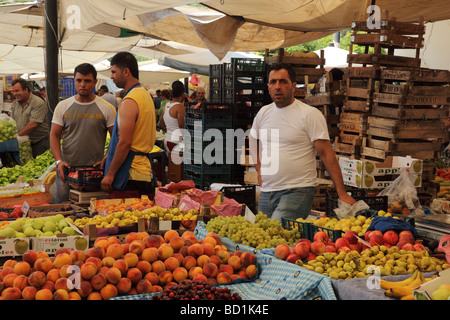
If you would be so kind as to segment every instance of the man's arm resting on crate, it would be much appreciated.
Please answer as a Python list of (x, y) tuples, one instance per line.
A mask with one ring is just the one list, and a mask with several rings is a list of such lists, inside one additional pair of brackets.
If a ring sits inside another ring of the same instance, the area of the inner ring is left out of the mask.
[(342, 172), (338, 161), (337, 161), (335, 153), (331, 146), (330, 140), (318, 139), (313, 142), (315, 148), (319, 154), (321, 159), (325, 166), (333, 182), (340, 200), (345, 202), (351, 205), (356, 202), (354, 198), (347, 194), (343, 181)]

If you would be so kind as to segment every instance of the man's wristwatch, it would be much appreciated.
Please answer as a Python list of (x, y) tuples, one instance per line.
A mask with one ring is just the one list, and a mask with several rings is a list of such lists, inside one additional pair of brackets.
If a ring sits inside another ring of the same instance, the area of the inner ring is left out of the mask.
[(58, 160), (55, 162), (56, 166), (56, 168), (59, 164), (60, 162), (61, 164), (62, 160)]

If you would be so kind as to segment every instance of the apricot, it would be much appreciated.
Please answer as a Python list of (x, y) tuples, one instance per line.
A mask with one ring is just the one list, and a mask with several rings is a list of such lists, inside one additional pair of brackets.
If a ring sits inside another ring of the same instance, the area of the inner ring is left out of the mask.
[(126, 260), (122, 259), (119, 259), (114, 262), (113, 267), (119, 269), (122, 275), (125, 275), (129, 267), (128, 262)]
[(240, 257), (235, 255), (232, 255), (228, 260), (228, 264), (236, 271), (241, 269), (241, 264)]
[(92, 292), (87, 296), (87, 300), (103, 300), (102, 297), (101, 293), (99, 292)]
[(152, 291), (151, 291), (152, 293), (157, 292), (163, 292), (163, 288), (161, 286), (157, 285), (153, 285), (152, 287)]
[(3, 280), (3, 283), (5, 287), (13, 287), (14, 280), (19, 276), (19, 275), (15, 273), (11, 273), (11, 274), (6, 275)]
[(220, 284), (224, 284), (229, 283), (233, 280), (231, 280), (231, 275), (227, 272), (219, 272), (216, 278), (218, 283)]
[(141, 255), (143, 251), (146, 247), (145, 242), (142, 240), (133, 240), (130, 244), (128, 252), (136, 254), (137, 256)]
[(102, 299), (107, 300), (117, 296), (118, 294), (118, 290), (115, 285), (111, 284), (107, 284), (107, 285), (102, 288), (101, 288), (100, 292)]
[(92, 293), (93, 289), (93, 288), (90, 281), (84, 280), (83, 279), (80, 283), (79, 288), (77, 288), (77, 292), (82, 298), (86, 298)]
[(41, 271), (35, 271), (31, 273), (28, 278), (28, 283), (29, 285), (34, 287), (39, 288), (46, 282), (46, 275)]
[(170, 245), (166, 244), (162, 244), (158, 249), (158, 258), (162, 260), (164, 260), (170, 257), (174, 254), (174, 250), (173, 249)]
[(159, 282), (159, 276), (154, 272), (150, 272), (146, 274), (145, 274), (144, 278), (148, 280), (153, 284), (151, 285), (157, 285)]
[(140, 235), (136, 232), (131, 232), (127, 234), (125, 238), (125, 243), (130, 244), (131, 244), (132, 241), (137, 240), (141, 240)]
[(102, 267), (104, 266), (108, 267), (112, 267), (115, 261), (116, 261), (113, 257), (107, 256), (106, 257), (102, 259)]
[(107, 283), (107, 279), (104, 273), (98, 273), (93, 277), (92, 277), (90, 281), (93, 289), (98, 291), (99, 290), (104, 287)]
[(37, 259), (35, 260), (37, 260), (41, 258), (49, 258), (48, 252), (47, 254), (45, 251), (39, 251), (35, 254), (37, 254)]
[(221, 239), (219, 235), (213, 232), (209, 232), (206, 236), (205, 238), (207, 237), (211, 237), (215, 240), (217, 245), (221, 245), (222, 244)]
[(9, 267), (3, 267), (0, 273), (0, 281), (2, 281), (6, 275), (13, 273), (14, 273), (14, 272), (13, 268), (8, 266)]
[(122, 244), (123, 250), (123, 254), (125, 254), (129, 252), (129, 245), (131, 244), (127, 243), (123, 243), (125, 244)]
[(173, 258), (174, 256), (179, 262), (181, 266), (184, 256), (178, 252), (177, 252), (173, 254)]
[(55, 286), (54, 282), (53, 282), (49, 280), (47, 280), (42, 286), (40, 289), (47, 289), (51, 291), (53, 293), (55, 290)]
[(62, 289), (68, 292), (70, 291), (68, 283), (68, 279), (66, 278), (59, 278), (55, 283), (55, 289), (56, 291), (60, 289)]
[(74, 250), (76, 251), (72, 251), (70, 254), (71, 257), (73, 262), (79, 261), (84, 262), (87, 258), (87, 256), (85, 252), (81, 250)]
[(138, 294), (152, 293), (152, 285), (150, 281), (146, 279), (141, 279), (136, 285), (136, 290)]
[(122, 276), (122, 275), (121, 271), (117, 268), (115, 267), (111, 267), (106, 271), (105, 276), (109, 283), (113, 284), (117, 284), (120, 280)]
[(59, 271), (60, 277), (63, 277), (68, 278), (77, 271), (73, 269), (72, 265), (63, 265)]
[(242, 266), (245, 267), (249, 266), (249, 265), (257, 263), (256, 262), (256, 257), (253, 253), (249, 252), (243, 252), (240, 257), (241, 263)]
[(217, 256), (218, 256), (221, 262), (221, 263), (226, 264), (231, 255), (230, 254), (227, 250), (220, 249), (214, 254)]
[(49, 270), (46, 276), (46, 279), (55, 283), (61, 276), (60, 274), (60, 270), (58, 269), (52, 269), (50, 270)]
[(99, 269), (101, 268), (103, 264), (102, 263), (102, 259), (104, 258), (92, 257), (88, 257), (85, 261), (85, 263), (94, 263), (98, 270)]
[(144, 260), (140, 260), (136, 266), (136, 268), (140, 270), (143, 275), (148, 274), (146, 273), (151, 272), (152, 268), (150, 262)]
[(131, 280), (133, 284), (136, 284), (143, 278), (142, 273), (138, 268), (133, 267), (128, 269), (127, 276), (125, 276)]
[(53, 298), (53, 292), (46, 288), (45, 288), (38, 290), (35, 295), (35, 300), (52, 300)]
[(178, 267), (173, 270), (173, 279), (177, 282), (179, 282), (188, 278), (188, 271), (186, 268), (182, 267)]
[(203, 268), (198, 266), (196, 266), (192, 268), (188, 271), (189, 278), (192, 279), (194, 278), (196, 274), (200, 273), (203, 274)]
[(158, 248), (163, 242), (164, 244), (164, 239), (159, 235), (149, 235), (149, 236), (144, 238), (143, 240), (147, 248), (153, 248), (151, 247)]
[(103, 259), (105, 255), (105, 249), (102, 247), (98, 246), (94, 246), (92, 247), (87, 249), (86, 252), (89, 257), (96, 257), (100, 259)]
[(69, 292), (64, 289), (57, 289), (53, 294), (53, 300), (69, 300)]
[(30, 274), (31, 268), (30, 264), (28, 262), (22, 261), (20, 261), (16, 264), (15, 265), (13, 269), (15, 274), (16, 273), (18, 275), (22, 275), (27, 276)]
[(109, 236), (108, 238), (108, 242), (111, 244), (109, 245), (114, 244), (121, 244), (121, 243), (120, 239), (115, 236)]
[(20, 289), (16, 287), (8, 287), (2, 291), (1, 297), (5, 300), (18, 300), (22, 298), (22, 293)]
[(3, 264), (4, 269), (5, 267), (9, 267), (13, 269), (14, 269), (14, 267), (18, 262), (18, 261), (11, 259), (7, 259), (9, 260), (6, 260)]
[(116, 284), (116, 288), (117, 288), (119, 294), (128, 294), (132, 287), (132, 281), (128, 278), (124, 277), (119, 280), (120, 281)]
[(203, 255), (204, 251), (202, 244), (198, 243), (193, 243), (188, 249), (188, 254), (196, 258), (197, 258), (202, 255)]
[(98, 246), (103, 248), (106, 251), (110, 244), (109, 240), (105, 237), (98, 237), (94, 242), (94, 246)]
[(179, 236), (179, 235), (178, 231), (174, 230), (169, 230), (165, 232), (163, 237), (165, 242), (168, 243), (170, 242), (170, 240), (178, 236)]
[(63, 253), (56, 256), (55, 255), (55, 259), (53, 262), (53, 268), (55, 268), (60, 269), (62, 266), (67, 265), (72, 265), (73, 261), (70, 255), (66, 253)]
[(170, 257), (165, 260), (164, 261), (165, 269), (171, 271), (172, 271), (176, 268), (180, 266), (179, 260), (176, 258), (172, 256), (173, 257)]
[(209, 262), (203, 266), (203, 274), (207, 277), (216, 277), (218, 273), (218, 268), (216, 264)]
[(247, 266), (245, 272), (248, 278), (251, 279), (255, 278), (257, 274), (257, 266), (254, 264), (250, 264), (252, 265)]
[(86, 280), (89, 280), (97, 273), (98, 269), (96, 265), (94, 263), (90, 262), (87, 262), (81, 267), (80, 272), (81, 277)]
[(201, 281), (206, 282), (208, 279), (205, 275), (201, 273), (197, 273), (197, 275), (196, 273), (192, 279), (194, 281)]
[(123, 254), (124, 256), (124, 249), (122, 245), (123, 244), (117, 243), (112, 243), (114, 244), (110, 244), (106, 250), (106, 254), (105, 252), (106, 257), (110, 257), (114, 259), (117, 259), (122, 258)]
[(69, 292), (69, 300), (82, 300), (81, 296), (77, 293), (79, 292), (74, 291), (70, 291), (72, 292)]
[(58, 249), (57, 249), (54, 254), (55, 258), (58, 255), (63, 253), (70, 254), (70, 249), (66, 247), (62, 247)]
[(187, 270), (189, 270), (193, 267), (197, 266), (197, 261), (193, 256), (189, 256), (189, 255), (184, 257), (182, 264)]
[(171, 271), (165, 270), (166, 271), (162, 271), (158, 276), (159, 276), (159, 284), (163, 286), (168, 283), (172, 281), (173, 279), (173, 275)]
[(30, 266), (33, 266), (35, 261), (37, 260), (37, 253), (33, 250), (29, 249), (31, 250), (28, 250), (23, 254), (22, 259), (23, 261), (28, 262)]
[(209, 243), (204, 243), (202, 244), (203, 248), (204, 254), (208, 256), (211, 256), (215, 254), (215, 251), (214, 246)]
[(123, 258), (127, 263), (129, 268), (134, 267), (136, 266), (139, 260), (139, 256), (137, 254), (130, 252), (126, 253)]
[(221, 264), (219, 267), (219, 273), (223, 272), (227, 272), (230, 276), (234, 273), (234, 270), (232, 266), (228, 264)]
[(210, 262), (210, 257), (204, 254), (202, 255), (197, 258), (197, 264), (198, 266), (203, 267), (206, 263)]
[(23, 275), (19, 275), (14, 279), (13, 283), (13, 287), (15, 287), (21, 290), (22, 291), (27, 285), (28, 287), (28, 277), (27, 277)]
[(166, 268), (164, 262), (160, 260), (157, 260), (152, 263), (152, 268), (153, 272), (154, 272), (159, 275), (161, 272), (166, 270)]
[(171, 239), (170, 238), (169, 245), (175, 250), (173, 251), (178, 251), (179, 249), (185, 245), (185, 239), (179, 236), (176, 236)]
[(189, 246), (185, 244), (184, 246), (179, 249), (178, 253), (179, 253), (184, 257), (188, 256), (188, 250)]
[(158, 249), (155, 247), (149, 247), (145, 249), (144, 249), (142, 253), (141, 254), (140, 259), (143, 260), (150, 262), (150, 263), (156, 261), (158, 258)]
[(26, 286), (22, 291), (22, 295), (23, 299), (28, 300), (35, 300), (35, 296), (38, 290), (36, 287), (32, 286)]

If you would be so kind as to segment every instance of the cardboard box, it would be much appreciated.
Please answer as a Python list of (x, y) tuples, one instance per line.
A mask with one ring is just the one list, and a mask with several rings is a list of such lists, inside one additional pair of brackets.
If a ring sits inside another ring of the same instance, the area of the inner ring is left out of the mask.
[(412, 173), (421, 174), (423, 170), (423, 160), (411, 158), (410, 156), (405, 157), (397, 156), (388, 156), (384, 162), (378, 162), (367, 160), (362, 160), (350, 159), (343, 157), (339, 158), (339, 162), (341, 169), (343, 173), (355, 173), (361, 175), (381, 176), (388, 175), (395, 175), (400, 173), (400, 169), (405, 168), (410, 168)]
[(77, 203), (89, 204), (91, 199), (93, 198), (100, 199), (105, 199), (106, 197), (106, 193), (102, 191), (83, 191), (71, 189), (69, 193), (69, 199), (74, 202)]
[[(81, 207), (73, 204), (67, 203), (64, 203), (60, 204), (54, 204), (38, 206), (31, 206), (28, 212), (28, 217), (33, 218), (43, 217), (56, 215), (59, 214), (65, 215), (70, 214), (74, 211), (81, 211), (85, 210)], [(55, 211), (47, 212), (40, 212), (37, 210), (42, 210), (40, 209), (49, 210), (55, 210)], [(63, 210), (65, 211), (56, 211), (57, 210), (61, 208), (65, 209)], [(70, 207), (73, 210), (64, 210), (66, 209)]]
[[(398, 175), (387, 176), (383, 176), (363, 175), (355, 173), (344, 173), (343, 171), (342, 177), (343, 175), (344, 185), (358, 188), (377, 189), (383, 189), (387, 187), (393, 183), (398, 176)], [(417, 187), (421, 187), (422, 183), (422, 174), (414, 174), (415, 178), (414, 185)]]
[(417, 300), (431, 300), (431, 294), (442, 284), (449, 284), (450, 286), (450, 269), (445, 269), (447, 270), (441, 271), (439, 272), (439, 276), (436, 278), (427, 282), (416, 288), (412, 290), (415, 298)]
[(0, 257), (15, 256), (22, 256), (29, 248), (30, 250), (30, 238), (7, 238), (3, 239), (0, 239)]
[(419, 159), (414, 159), (409, 156), (405, 157), (397, 156), (388, 156), (384, 162), (378, 162), (367, 160), (361, 160), (351, 159), (343, 157), (339, 158), (339, 162), (344, 180), (344, 185), (360, 188), (371, 188), (376, 189), (385, 188), (391, 184), (399, 175), (402, 168), (409, 168), (411, 173), (415, 176), (414, 186), (419, 187), (422, 185), (422, 181), (423, 161)]
[[(127, 206), (131, 204), (136, 200), (140, 198), (133, 198), (113, 199), (103, 199), (91, 198), (90, 200), (90, 204), (89, 208), (90, 212), (98, 211), (97, 201), (101, 200), (105, 205), (104, 207), (106, 207), (113, 204), (113, 205), (117, 205), (123, 203)], [(143, 200), (147, 200), (150, 199), (146, 196), (142, 196), (141, 199)]]
[(71, 251), (81, 250), (82, 251), (86, 251), (89, 246), (89, 236), (82, 233), (76, 226), (69, 222), (68, 224), (78, 233), (74, 236), (60, 235), (48, 237), (37, 237), (31, 238), (31, 248), (35, 251), (43, 251), (51, 255), (55, 253), (58, 249), (63, 248), (67, 248)]

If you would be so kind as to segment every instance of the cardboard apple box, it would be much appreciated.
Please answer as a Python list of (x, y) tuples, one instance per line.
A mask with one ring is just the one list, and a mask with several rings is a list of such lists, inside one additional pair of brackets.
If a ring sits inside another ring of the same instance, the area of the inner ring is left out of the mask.
[(413, 293), (416, 300), (431, 300), (431, 294), (442, 284), (450, 284), (450, 269), (445, 269), (447, 270), (441, 271), (439, 272), (439, 276), (436, 278), (427, 282), (412, 290)]
[[(377, 176), (366, 174), (359, 174), (354, 172), (348, 173), (343, 170), (342, 173), (344, 185), (350, 186), (358, 188), (383, 189), (387, 187), (393, 183), (398, 176), (399, 175), (387, 176)], [(422, 174), (412, 174), (415, 178), (414, 183), (415, 187), (422, 187)]]
[(341, 169), (343, 173), (353, 173), (363, 175), (379, 176), (400, 174), (400, 169), (405, 168), (410, 168), (411, 172), (417, 174), (421, 174), (423, 170), (423, 160), (411, 158), (410, 156), (403, 157), (399, 156), (388, 156), (384, 162), (378, 162), (367, 160), (362, 160), (350, 159), (343, 157), (339, 158), (339, 162)]
[(74, 225), (68, 221), (69, 226), (75, 230), (77, 234), (73, 236), (69, 236), (62, 234), (56, 236), (46, 237), (32, 237), (32, 249), (36, 251), (44, 251), (50, 255), (55, 253), (58, 249), (63, 248), (67, 248), (71, 251), (78, 251), (76, 250), (86, 251), (89, 246), (89, 236), (84, 234)]
[(3, 239), (0, 239), (0, 257), (15, 256), (22, 256), (29, 248), (30, 250), (30, 238), (7, 238)]

